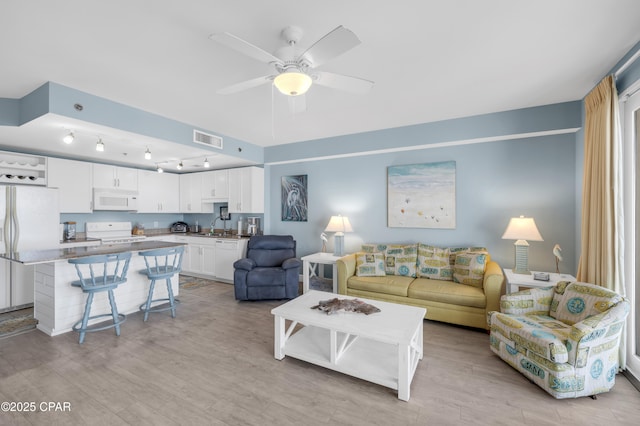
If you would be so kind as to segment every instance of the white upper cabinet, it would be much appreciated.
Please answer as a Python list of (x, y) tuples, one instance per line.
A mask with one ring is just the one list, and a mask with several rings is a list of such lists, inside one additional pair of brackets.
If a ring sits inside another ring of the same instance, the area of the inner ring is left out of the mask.
[(78, 161), (54, 158), (48, 158), (47, 165), (47, 186), (53, 188), (58, 188), (59, 200), (60, 213), (92, 213), (92, 164), (87, 162)]
[(229, 196), (228, 207), (230, 213), (264, 213), (264, 169), (256, 167), (244, 167), (246, 168), (229, 169)]
[(180, 200), (180, 213), (213, 213), (213, 203), (203, 204), (202, 199), (202, 192), (203, 182), (202, 175), (205, 173), (201, 172), (199, 173), (195, 173), (183, 174), (179, 176)]
[(217, 170), (215, 171), (198, 173), (202, 175), (202, 201), (224, 202), (228, 201), (229, 188), (228, 175), (228, 170)]
[(138, 213), (176, 213), (180, 212), (180, 194), (179, 175), (168, 173), (159, 173), (155, 171), (138, 170), (138, 186), (139, 190), (138, 201)]
[(93, 188), (112, 189), (138, 191), (138, 170), (136, 169), (100, 164), (93, 164)]

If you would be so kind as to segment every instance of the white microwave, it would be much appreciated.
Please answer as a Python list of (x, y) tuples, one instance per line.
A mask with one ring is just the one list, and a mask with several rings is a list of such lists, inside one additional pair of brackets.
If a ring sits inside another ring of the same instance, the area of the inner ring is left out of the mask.
[(138, 206), (137, 201), (138, 194), (136, 191), (112, 190), (94, 189), (93, 206), (93, 210), (104, 210), (113, 211), (117, 210), (124, 211), (137, 211)]

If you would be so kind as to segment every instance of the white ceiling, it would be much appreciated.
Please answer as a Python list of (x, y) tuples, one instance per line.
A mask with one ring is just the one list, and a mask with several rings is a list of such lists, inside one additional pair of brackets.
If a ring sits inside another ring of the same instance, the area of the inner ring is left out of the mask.
[[(281, 144), (580, 99), (640, 40), (640, 0), (559, 0), (517, 1), (509, 0), (403, 1), (327, 0), (320, 1), (290, 0), (156, 0), (152, 2), (81, 0), (3, 0), (0, 9), (0, 98), (20, 98), (46, 82), (50, 81), (264, 147)], [(306, 31), (299, 45), (303, 49), (340, 24), (356, 33), (363, 43), (322, 66), (322, 70), (374, 80), (374, 89), (364, 97), (313, 85), (306, 96), (307, 112), (291, 115), (284, 97), (267, 85), (232, 95), (217, 95), (216, 90), (237, 82), (271, 73), (270, 67), (209, 40), (210, 33), (227, 31), (272, 53), (281, 45), (280, 30), (291, 23)], [(30, 126), (38, 129), (40, 149), (64, 153), (59, 133), (45, 130), (54, 118)], [(0, 126), (0, 145), (23, 144), (32, 137), (26, 131)], [(175, 146), (137, 138), (159, 153), (164, 149), (176, 158)], [(111, 130), (113, 142), (130, 136)], [(115, 151), (121, 157), (129, 141)], [(89, 149), (85, 155), (97, 155)]]

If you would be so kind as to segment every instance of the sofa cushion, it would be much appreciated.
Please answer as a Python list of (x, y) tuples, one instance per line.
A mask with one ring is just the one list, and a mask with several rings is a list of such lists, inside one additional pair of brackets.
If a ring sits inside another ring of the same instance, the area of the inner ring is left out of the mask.
[(417, 269), (417, 277), (428, 278), (449, 281), (453, 281), (453, 270), (450, 264), (449, 257), (450, 253), (448, 248), (441, 248), (423, 244), (418, 244)]
[(570, 333), (571, 327), (549, 316), (536, 314), (514, 315), (493, 312), (490, 323), (492, 333), (503, 340), (512, 348), (525, 354), (530, 351), (554, 363), (568, 363), (568, 349), (566, 344)]
[(486, 296), (481, 288), (474, 287), (460, 284), (449, 281), (438, 280), (422, 278), (418, 278), (413, 281), (409, 287), (408, 292), (408, 296), (412, 298), (456, 305), (480, 308), (485, 308), (486, 304)]
[(590, 316), (596, 315), (606, 311), (612, 306), (621, 301), (622, 297), (616, 293), (603, 287), (584, 283), (571, 283), (564, 281), (557, 284), (555, 289), (555, 293), (551, 302), (550, 315), (566, 324), (572, 325), (581, 321)]
[(480, 253), (469, 253), (471, 252), (457, 254), (453, 271), (453, 277), (455, 282), (481, 288), (483, 287), (484, 274), (486, 266), (486, 254)]
[(414, 279), (410, 277), (398, 276), (390, 276), (388, 275), (384, 277), (363, 277), (353, 276), (348, 279), (347, 285), (349, 289), (359, 290), (406, 297), (409, 286)]
[(368, 253), (360, 252), (356, 254), (356, 276), (385, 276), (384, 253)]
[(398, 275), (416, 278), (417, 250), (417, 244), (404, 245), (394, 244), (390, 244), (386, 246), (385, 257), (385, 271), (387, 275)]

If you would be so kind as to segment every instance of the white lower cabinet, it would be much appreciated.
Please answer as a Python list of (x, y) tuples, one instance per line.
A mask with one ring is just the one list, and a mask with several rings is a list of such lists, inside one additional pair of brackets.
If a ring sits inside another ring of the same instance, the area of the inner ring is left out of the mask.
[(188, 243), (186, 244), (182, 267), (183, 273), (187, 275), (192, 274), (198, 276), (204, 276), (208, 278), (214, 278), (222, 281), (233, 282), (233, 263), (237, 260), (245, 256), (248, 239), (223, 239), (204, 237), (194, 237), (184, 236), (182, 237), (176, 237), (176, 241)]
[(183, 242), (187, 242), (184, 255), (182, 268), (183, 272), (215, 277), (215, 240), (202, 237), (178, 237), (177, 240)]

